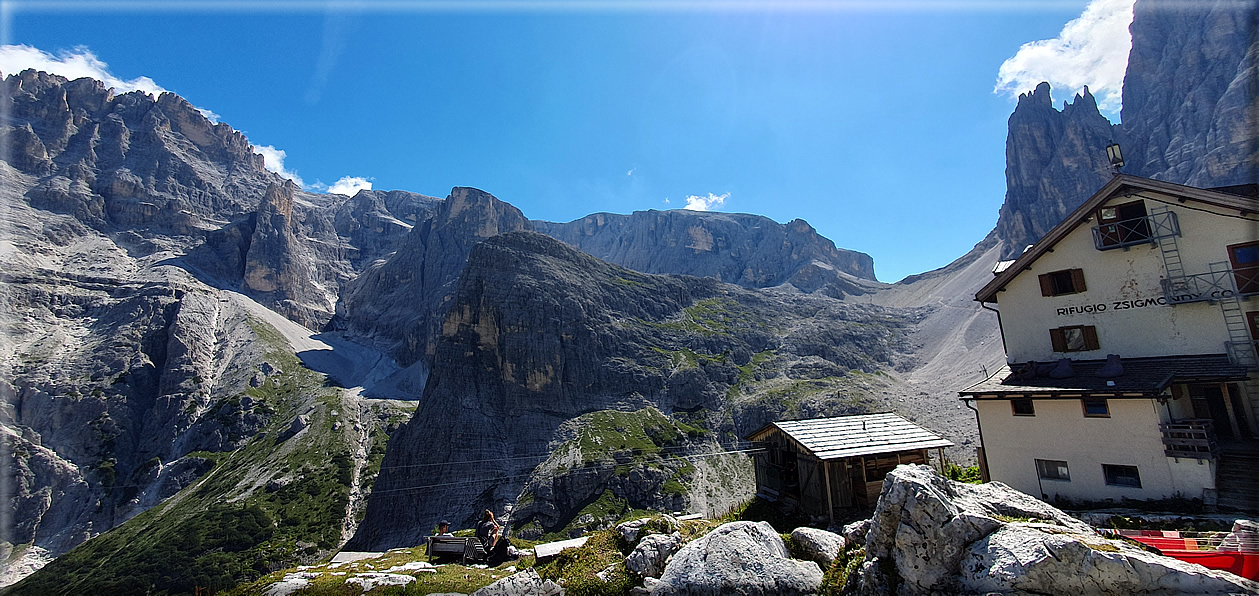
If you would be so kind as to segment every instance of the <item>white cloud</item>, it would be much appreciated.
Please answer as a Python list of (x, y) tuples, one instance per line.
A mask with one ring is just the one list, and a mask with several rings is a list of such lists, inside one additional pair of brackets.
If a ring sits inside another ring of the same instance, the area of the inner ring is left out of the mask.
[(254, 151), (264, 157), (264, 166), (267, 170), (293, 181), (303, 188), (308, 188), (302, 180), (296, 173), (286, 169), (284, 163), (287, 155), (285, 151), (269, 145), (253, 145)]
[(1121, 105), (1122, 84), (1132, 43), (1128, 27), (1132, 22), (1134, 0), (1092, 0), (1079, 17), (1067, 23), (1057, 38), (1031, 42), (1023, 45), (1016, 54), (1001, 65), (994, 92), (1008, 94), (1013, 97), (1032, 90), (1042, 81), (1049, 82), (1053, 88), (1068, 95), (1081, 92), (1085, 84), (1096, 97), (1101, 110), (1117, 112)]
[(109, 72), (108, 65), (87, 48), (82, 46), (76, 47), (72, 50), (59, 52), (56, 56), (33, 47), (25, 45), (2, 45), (0, 49), (0, 71), (6, 75), (18, 73), (29, 68), (59, 75), (71, 80), (84, 77), (88, 77), (100, 80), (108, 87), (112, 87), (121, 92), (140, 91), (153, 95), (168, 91), (148, 77), (143, 76), (128, 80), (121, 79)]
[(328, 193), (352, 196), (356, 194), (359, 190), (371, 190), (373, 186), (372, 182), (366, 178), (362, 177), (357, 177), (345, 176), (337, 181), (327, 189)]
[(218, 124), (220, 119), (220, 115), (208, 109), (204, 108), (195, 108), (208, 120), (214, 124)]
[(694, 195), (687, 196), (685, 209), (697, 211), (707, 211), (711, 209), (721, 207), (726, 199), (730, 196), (730, 193), (725, 193), (721, 195), (715, 195), (710, 193), (705, 197)]

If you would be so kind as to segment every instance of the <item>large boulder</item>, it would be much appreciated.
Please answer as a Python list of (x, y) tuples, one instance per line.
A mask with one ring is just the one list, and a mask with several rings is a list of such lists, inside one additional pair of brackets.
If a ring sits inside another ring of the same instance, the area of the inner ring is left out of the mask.
[(926, 466), (901, 465), (887, 475), (866, 540), (866, 559), (854, 587), (859, 593), (879, 593), (894, 589), (899, 594), (1014, 592), (1027, 593), (1117, 593), (1164, 594), (1259, 593), (1259, 584), (1233, 575), (1149, 553), (1122, 542), (1105, 539), (1088, 526), (1057, 509), (998, 482), (974, 485), (950, 481)]
[(1259, 593), (1259, 585), (1226, 572), (1209, 570), (1201, 566), (1162, 556), (1119, 542), (1075, 534), (1059, 534), (1057, 527), (1034, 524), (1011, 523), (973, 544), (961, 562), (961, 584), (964, 592), (987, 593), (1016, 590), (1034, 593), (1175, 594), (1202, 594)]
[(628, 569), (641, 576), (659, 578), (663, 572), (670, 557), (683, 547), (683, 540), (680, 533), (674, 532), (670, 534), (654, 534), (643, 537), (636, 547), (626, 558), (625, 562)]
[(843, 536), (828, 531), (806, 527), (793, 529), (791, 537), (809, 559), (815, 561), (824, 569), (829, 568), (834, 560), (847, 544)]
[(650, 589), (653, 596), (740, 594), (744, 596), (810, 594), (817, 592), (821, 585), (822, 571), (815, 562), (793, 560), (781, 538), (767, 522), (733, 522), (719, 527), (708, 534), (686, 545), (673, 556), (660, 579)]

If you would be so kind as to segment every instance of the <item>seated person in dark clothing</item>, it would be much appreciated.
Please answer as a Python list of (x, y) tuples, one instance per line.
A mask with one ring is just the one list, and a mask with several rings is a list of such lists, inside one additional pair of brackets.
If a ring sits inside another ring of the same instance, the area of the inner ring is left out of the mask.
[(492, 512), (488, 509), (483, 512), (482, 520), (478, 525), (476, 531), (476, 537), (480, 539), (487, 553), (487, 565), (496, 566), (514, 557), (509, 550), (511, 545), (508, 539), (501, 537), (501, 527), (496, 521)]
[(481, 542), (486, 552), (490, 552), (493, 548), (499, 536), (500, 528), (496, 521), (493, 513), (489, 509), (485, 509), (481, 521), (477, 524), (475, 535)]

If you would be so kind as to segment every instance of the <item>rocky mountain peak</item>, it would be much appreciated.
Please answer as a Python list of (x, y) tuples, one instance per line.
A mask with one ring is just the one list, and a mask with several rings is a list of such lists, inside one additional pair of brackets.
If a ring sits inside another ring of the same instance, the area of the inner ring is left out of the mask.
[(1075, 95), (1072, 102), (1064, 102), (1061, 112), (1052, 106), (1049, 83), (1040, 83), (1033, 92), (1020, 95), (1018, 103), (1008, 122), (1009, 130), (1006, 146), (1006, 198), (996, 227), (998, 236), (1005, 241), (1009, 251), (1015, 254), (1039, 238), (1112, 176), (1104, 148), (1117, 137), (1118, 130), (1098, 112), (1095, 98), (1087, 90)]
[(530, 223), (518, 209), (486, 192), (474, 188), (456, 187), (434, 210), (428, 218), (416, 224), (389, 259), (367, 270), (347, 287), (336, 307), (337, 314), (331, 325), (372, 339), (390, 351), (401, 364), (410, 365), (430, 355), (456, 281), (473, 247), (483, 240), (506, 232), (532, 229)]
[(1052, 109), (1051, 88), (1049, 82), (1041, 82), (1030, 92), (1021, 93), (1018, 98), (1016, 110), (1030, 110), (1038, 108), (1045, 109)]

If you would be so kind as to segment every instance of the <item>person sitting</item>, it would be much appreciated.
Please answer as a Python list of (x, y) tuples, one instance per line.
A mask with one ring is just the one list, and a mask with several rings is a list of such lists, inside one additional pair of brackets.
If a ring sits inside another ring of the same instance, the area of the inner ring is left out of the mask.
[(480, 540), (485, 551), (488, 553), (493, 549), (498, 539), (501, 528), (497, 523), (493, 513), (487, 508), (483, 513), (481, 522), (477, 525), (475, 536)]
[(496, 521), (492, 512), (488, 509), (483, 512), (482, 521), (477, 525), (476, 536), (481, 539), (487, 555), (486, 562), (491, 568), (511, 559), (519, 557), (507, 538), (501, 537), (502, 528)]
[(454, 535), (450, 531), (450, 522), (443, 520), (439, 522), (437, 530), (437, 536), (449, 537)]

